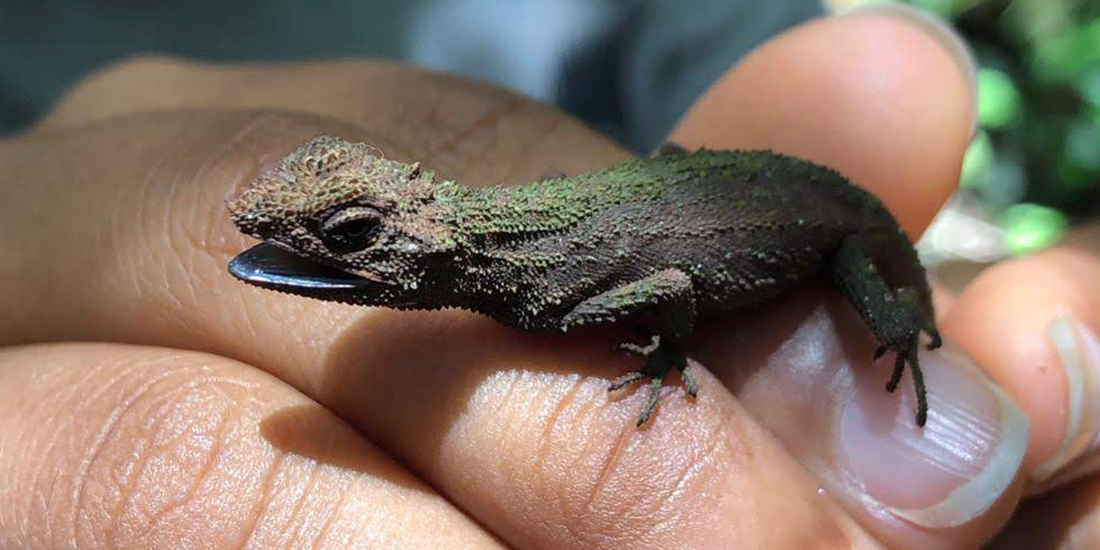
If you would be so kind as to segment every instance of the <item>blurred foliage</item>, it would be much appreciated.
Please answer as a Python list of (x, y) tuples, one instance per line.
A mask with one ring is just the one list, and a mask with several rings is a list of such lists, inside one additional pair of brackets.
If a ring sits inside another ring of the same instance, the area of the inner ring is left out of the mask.
[[(989, 216), (1003, 227), (1008, 250), (1018, 254), (1032, 251), (1057, 240), (1072, 221), (1095, 218), (1100, 210), (1100, 0), (901, 0), (948, 19), (970, 43), (979, 65), (979, 130), (965, 160), (961, 187), (981, 203)], [(832, 0), (833, 7), (841, 9), (872, 0)]]
[(1065, 215), (1052, 208), (1032, 203), (1021, 203), (1012, 206), (1005, 210), (1000, 221), (1005, 230), (1005, 243), (1009, 252), (1017, 255), (1031, 252), (1046, 247), (1060, 238), (1068, 228), (1068, 222)]

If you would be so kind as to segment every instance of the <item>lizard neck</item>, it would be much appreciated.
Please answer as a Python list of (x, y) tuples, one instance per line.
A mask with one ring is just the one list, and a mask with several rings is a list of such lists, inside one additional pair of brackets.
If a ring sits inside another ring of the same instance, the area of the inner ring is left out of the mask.
[[(431, 216), (445, 227), (453, 247), (427, 266), (424, 272), (430, 279), (424, 286), (435, 289), (441, 305), (471, 309), (492, 317), (505, 324), (521, 328), (541, 328), (542, 312), (559, 305), (565, 297), (555, 296), (569, 287), (570, 281), (558, 277), (574, 259), (565, 241), (555, 238), (569, 239), (569, 229), (611, 204), (640, 196), (644, 191), (617, 190), (612, 178), (582, 177), (548, 180), (518, 187), (467, 188), (446, 180), (438, 184)], [(608, 197), (608, 189), (623, 193), (618, 200)], [(641, 183), (636, 180), (619, 180), (621, 184)]]
[(455, 189), (447, 198), (448, 224), (458, 236), (478, 246), (490, 241), (503, 242), (527, 240), (534, 236), (543, 236), (573, 227), (579, 222), (608, 207), (628, 201), (640, 201), (657, 194), (661, 187), (661, 179), (642, 163), (630, 162), (605, 171), (572, 177), (549, 179), (521, 186), (494, 186), (469, 189), (447, 181)]

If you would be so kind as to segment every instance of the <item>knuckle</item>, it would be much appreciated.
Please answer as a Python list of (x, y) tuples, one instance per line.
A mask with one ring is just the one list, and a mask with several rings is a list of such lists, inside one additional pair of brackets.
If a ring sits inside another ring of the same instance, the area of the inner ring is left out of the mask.
[(164, 92), (177, 89), (180, 81), (194, 79), (196, 73), (206, 68), (205, 64), (161, 55), (144, 55), (124, 59), (105, 66), (85, 77), (59, 99), (36, 126), (42, 128), (88, 123), (120, 114), (152, 107)]

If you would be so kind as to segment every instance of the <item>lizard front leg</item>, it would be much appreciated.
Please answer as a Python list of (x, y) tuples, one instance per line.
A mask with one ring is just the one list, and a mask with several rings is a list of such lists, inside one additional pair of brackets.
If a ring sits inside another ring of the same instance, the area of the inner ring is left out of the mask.
[(636, 281), (628, 283), (583, 301), (563, 318), (562, 329), (616, 320), (645, 310), (655, 310), (658, 316), (658, 335), (655, 345), (644, 348), (625, 345), (621, 348), (638, 352), (645, 357), (645, 364), (638, 371), (621, 376), (612, 382), (608, 391), (613, 391), (644, 378), (650, 379), (648, 400), (636, 425), (642, 426), (649, 418), (656, 406), (664, 377), (673, 366), (680, 370), (688, 393), (693, 396), (697, 393), (697, 386), (687, 371), (686, 346), (694, 328), (695, 308), (691, 278), (679, 269), (666, 269)]
[(874, 359), (889, 351), (896, 353), (894, 370), (886, 386), (887, 391), (892, 392), (897, 388), (907, 362), (913, 377), (918, 405), (916, 424), (924, 427), (928, 409), (926, 391), (917, 355), (921, 332), (927, 333), (931, 337), (930, 349), (940, 346), (941, 342), (932, 313), (931, 296), (923, 270), (910, 243), (900, 231), (882, 228), (867, 230), (851, 235), (844, 240), (833, 258), (831, 268), (833, 280), (857, 310), (880, 342)]

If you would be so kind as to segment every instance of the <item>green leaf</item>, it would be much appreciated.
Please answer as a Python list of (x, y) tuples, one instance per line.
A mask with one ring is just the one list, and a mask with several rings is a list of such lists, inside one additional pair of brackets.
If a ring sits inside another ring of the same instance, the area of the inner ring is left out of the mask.
[(1021, 110), (1021, 99), (1019, 90), (1011, 78), (1004, 72), (990, 68), (981, 68), (978, 73), (978, 115), (981, 126), (994, 129), (1006, 127), (1019, 119)]

